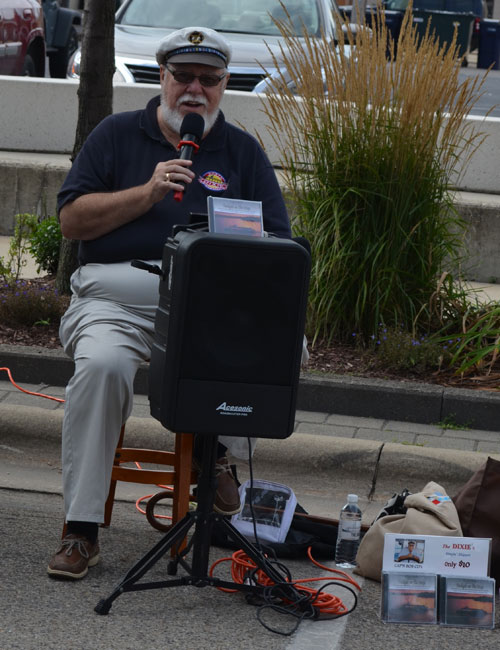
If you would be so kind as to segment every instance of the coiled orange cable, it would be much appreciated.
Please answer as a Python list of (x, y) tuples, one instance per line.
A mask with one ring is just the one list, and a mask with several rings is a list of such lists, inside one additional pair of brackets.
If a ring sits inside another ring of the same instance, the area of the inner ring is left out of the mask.
[[(348, 609), (339, 597), (304, 585), (305, 583), (328, 580), (332, 582), (332, 577), (328, 576), (290, 581), (290, 583), (307, 596), (319, 613), (337, 617), (347, 613)], [(257, 569), (257, 565), (241, 550), (237, 550), (229, 557), (219, 559), (211, 566), (209, 574), (212, 577), (216, 567), (225, 562), (231, 562), (231, 578), (237, 584), (243, 584), (248, 577), (248, 572), (252, 572), (252, 578), (259, 584), (265, 587), (272, 586), (273, 582), (261, 569)], [(311, 546), (307, 551), (308, 557), (314, 564), (322, 569), (340, 575), (333, 580), (349, 583), (361, 591), (360, 585), (348, 574), (342, 571), (330, 568), (317, 562), (312, 556)], [(234, 593), (239, 590), (227, 588), (218, 587), (219, 590), (229, 593)]]

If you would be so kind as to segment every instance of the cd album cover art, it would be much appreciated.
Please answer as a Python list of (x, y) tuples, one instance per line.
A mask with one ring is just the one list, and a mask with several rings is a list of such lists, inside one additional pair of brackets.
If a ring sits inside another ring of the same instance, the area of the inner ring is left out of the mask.
[(441, 578), (442, 605), (440, 621), (442, 625), (456, 626), (494, 628), (495, 594), (495, 581), (490, 578), (466, 578), (448, 576)]
[(387, 572), (383, 574), (382, 604), (381, 615), (384, 622), (415, 624), (437, 624), (437, 579), (435, 574), (408, 574)]
[(209, 196), (207, 200), (209, 231), (213, 233), (232, 235), (241, 235), (257, 237), (263, 237), (263, 231), (262, 202), (245, 200), (231, 199)]

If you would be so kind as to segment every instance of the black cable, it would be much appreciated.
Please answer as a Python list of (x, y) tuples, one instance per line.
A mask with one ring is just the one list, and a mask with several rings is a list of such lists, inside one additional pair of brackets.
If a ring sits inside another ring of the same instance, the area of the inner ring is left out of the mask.
[[(281, 576), (282, 581), (264, 588), (262, 595), (257, 598), (249, 593), (246, 598), (249, 604), (257, 605), (257, 619), (265, 629), (271, 632), (285, 636), (290, 636), (295, 633), (303, 619), (326, 620), (336, 619), (351, 613), (357, 606), (358, 598), (355, 592), (347, 585), (334, 581), (327, 582), (313, 595), (293, 588), (291, 572), (286, 566), (278, 561), (274, 550), (261, 544), (258, 536), (256, 519), (253, 504), (253, 493), (254, 481), (251, 444), (251, 440), (248, 436), (248, 453), (250, 482), (249, 493), (249, 505), (252, 521), (256, 547), (262, 554), (267, 548), (267, 556), (272, 555), (273, 559), (269, 561)], [(332, 614), (322, 615), (320, 610), (313, 605), (319, 598), (322, 592), (330, 585), (337, 585), (350, 591), (354, 598), (354, 604), (348, 611), (338, 614)], [(262, 619), (267, 609), (285, 616), (290, 616), (296, 619), (292, 628), (286, 632), (271, 626)], [(245, 578), (252, 584), (259, 584), (256, 574), (259, 570), (256, 566), (254, 570), (248, 570)], [(242, 508), (246, 507), (244, 501)]]
[[(299, 598), (290, 602), (290, 590), (284, 591), (284, 587), (290, 587), (289, 583), (277, 584), (265, 588), (263, 594), (263, 598), (266, 602), (257, 609), (257, 619), (266, 630), (285, 636), (291, 636), (298, 628), (303, 619), (317, 619), (317, 613), (313, 606), (305, 607), (310, 600), (310, 596), (304, 593), (302, 595), (297, 591)], [(295, 623), (291, 629), (286, 632), (267, 624), (263, 619), (263, 615), (266, 610), (270, 610), (279, 614), (292, 617), (296, 619)], [(286, 605), (278, 604), (278, 602), (283, 602), (284, 598), (289, 601)]]
[[(259, 607), (257, 611), (257, 618), (263, 627), (269, 631), (275, 633), (285, 636), (290, 636), (295, 633), (303, 619), (326, 620), (333, 620), (344, 616), (353, 612), (357, 605), (358, 599), (357, 595), (351, 587), (342, 583), (332, 581), (324, 584), (322, 588), (312, 597), (306, 593), (299, 599), (286, 605), (278, 605), (275, 601), (277, 597), (281, 598), (280, 594), (272, 593), (285, 586), (279, 584), (264, 588), (263, 599), (270, 601)], [(354, 604), (349, 610), (340, 614), (323, 615), (318, 609), (314, 607), (314, 603), (319, 597), (322, 592), (330, 585), (337, 585), (350, 591), (354, 598)], [(287, 631), (280, 630), (266, 623), (262, 618), (264, 612), (269, 609), (279, 614), (290, 616), (296, 619), (295, 623), (291, 629)], [(304, 602), (308, 601), (310, 608), (304, 609)], [(289, 600), (288, 592), (285, 599)]]
[[(256, 546), (260, 553), (263, 553), (259, 538), (258, 539), (256, 520), (255, 514), (253, 506), (253, 497), (254, 479), (253, 470), (252, 455), (251, 438), (247, 436), (248, 450), (249, 470), (250, 478), (249, 501), (250, 510), (252, 521), (254, 533), (255, 542)], [(245, 504), (244, 502), (243, 507), (244, 509)]]
[(320, 595), (328, 586), (333, 585), (341, 587), (350, 591), (354, 597), (354, 601), (353, 606), (349, 610), (339, 614), (322, 614), (320, 611), (317, 616), (323, 620), (328, 620), (340, 618), (347, 615), (351, 613), (356, 609), (358, 601), (358, 597), (355, 591), (349, 586), (343, 583), (335, 581), (331, 581), (324, 584), (321, 589), (319, 589), (313, 599), (311, 599), (311, 603), (313, 603), (318, 599)]
[[(269, 561), (277, 571), (281, 573), (283, 583), (290, 582), (292, 581), (291, 573), (286, 566), (277, 561), (275, 550), (261, 544), (258, 536), (255, 512), (253, 506), (253, 496), (254, 480), (252, 459), (251, 438), (247, 437), (248, 449), (249, 471), (250, 479), (249, 500), (249, 504), (255, 540), (255, 544), (260, 553), (267, 555)], [(249, 575), (253, 575), (258, 569), (256, 567), (255, 571), (249, 572)], [(274, 559), (269, 559), (270, 555)]]

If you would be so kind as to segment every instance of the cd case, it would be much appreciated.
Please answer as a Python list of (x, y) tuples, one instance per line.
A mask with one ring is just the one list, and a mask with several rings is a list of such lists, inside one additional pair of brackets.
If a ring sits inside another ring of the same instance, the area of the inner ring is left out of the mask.
[(264, 236), (262, 210), (262, 202), (209, 196), (207, 200), (208, 218), (209, 232), (220, 234), (260, 237)]
[(438, 603), (437, 592), (437, 574), (423, 574), (396, 572), (382, 572), (382, 588), (381, 617), (382, 621), (387, 623), (424, 624), (437, 624), (437, 607)]
[(479, 577), (441, 576), (440, 581), (440, 624), (447, 626), (461, 627), (494, 628), (495, 614), (495, 579), (486, 577)]

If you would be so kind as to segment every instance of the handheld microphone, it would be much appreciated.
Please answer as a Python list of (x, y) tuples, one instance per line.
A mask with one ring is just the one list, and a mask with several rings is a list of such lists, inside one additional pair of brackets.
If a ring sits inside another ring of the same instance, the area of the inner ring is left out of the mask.
[[(193, 153), (200, 149), (198, 144), (202, 137), (204, 130), (204, 120), (202, 116), (197, 113), (188, 113), (184, 118), (182, 122), (180, 131), (181, 137), (178, 147), (180, 154), (179, 158), (185, 160), (191, 160)], [(184, 188), (181, 192), (180, 190), (174, 192), (174, 199), (181, 202), (185, 190), (185, 183), (179, 182)]]

